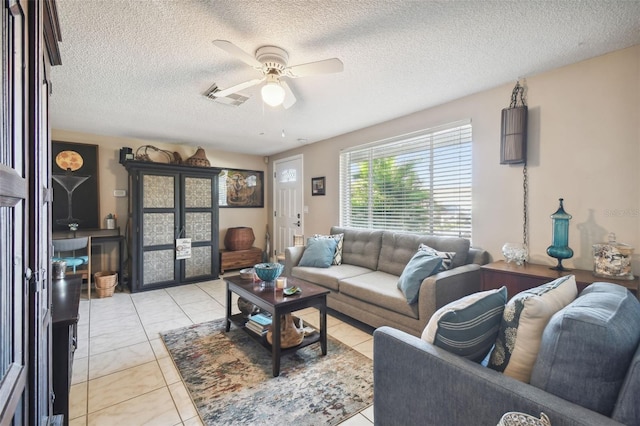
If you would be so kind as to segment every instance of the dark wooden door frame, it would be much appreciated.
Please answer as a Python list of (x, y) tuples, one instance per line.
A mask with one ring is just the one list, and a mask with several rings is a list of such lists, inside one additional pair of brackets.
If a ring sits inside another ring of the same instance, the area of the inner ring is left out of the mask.
[(60, 40), (55, 0), (4, 0), (2, 7), (2, 55), (3, 75), (0, 93), (2, 124), (0, 131), (0, 212), (2, 233), (11, 237), (2, 239), (1, 282), (3, 320), (1, 334), (3, 346), (0, 350), (0, 424), (26, 425), (31, 424), (50, 424), (52, 418), (51, 389), (50, 320), (49, 269), (50, 241), (50, 138), (48, 104), (50, 85), (47, 80), (48, 66), (61, 63), (57, 44)]

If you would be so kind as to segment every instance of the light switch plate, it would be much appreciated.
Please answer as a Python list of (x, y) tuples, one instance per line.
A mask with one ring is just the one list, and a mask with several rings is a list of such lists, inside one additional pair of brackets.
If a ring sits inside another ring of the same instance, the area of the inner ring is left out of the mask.
[(127, 195), (127, 191), (122, 189), (117, 189), (113, 191), (114, 198), (115, 197), (126, 197)]

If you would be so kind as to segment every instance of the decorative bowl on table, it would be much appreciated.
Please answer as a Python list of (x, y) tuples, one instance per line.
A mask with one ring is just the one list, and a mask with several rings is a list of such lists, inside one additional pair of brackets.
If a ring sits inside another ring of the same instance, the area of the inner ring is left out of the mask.
[(254, 269), (256, 274), (262, 281), (269, 282), (275, 281), (281, 274), (285, 265), (278, 263), (261, 263), (254, 265)]
[(254, 268), (245, 268), (240, 270), (240, 277), (243, 279), (253, 279), (254, 277)]

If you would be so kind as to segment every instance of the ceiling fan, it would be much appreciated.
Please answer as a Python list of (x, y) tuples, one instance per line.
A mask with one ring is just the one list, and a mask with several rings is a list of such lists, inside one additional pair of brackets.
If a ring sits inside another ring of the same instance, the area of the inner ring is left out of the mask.
[(269, 105), (274, 107), (282, 104), (287, 109), (296, 102), (296, 98), (289, 86), (282, 78), (296, 78), (314, 75), (343, 72), (344, 67), (339, 58), (334, 58), (292, 66), (288, 66), (288, 53), (281, 48), (274, 46), (263, 46), (257, 49), (254, 57), (227, 40), (214, 40), (213, 44), (262, 73), (263, 77), (251, 80), (211, 93), (212, 97), (224, 97), (245, 89), (255, 86), (266, 81), (261, 91), (263, 101)]

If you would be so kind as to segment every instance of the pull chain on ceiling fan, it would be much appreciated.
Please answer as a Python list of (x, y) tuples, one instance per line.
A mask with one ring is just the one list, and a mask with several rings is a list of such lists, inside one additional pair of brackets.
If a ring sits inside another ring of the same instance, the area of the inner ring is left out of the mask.
[(296, 102), (296, 98), (290, 87), (282, 78), (296, 78), (314, 75), (343, 72), (344, 66), (338, 57), (294, 66), (288, 66), (288, 52), (276, 46), (264, 46), (257, 49), (254, 57), (227, 40), (214, 40), (214, 45), (247, 64), (263, 74), (262, 78), (254, 79), (211, 93), (215, 98), (224, 97), (259, 84), (266, 82), (261, 91), (263, 101), (269, 105), (275, 107), (282, 104), (286, 110)]

